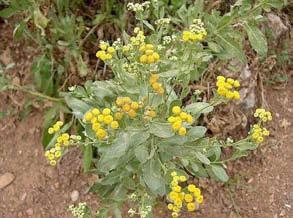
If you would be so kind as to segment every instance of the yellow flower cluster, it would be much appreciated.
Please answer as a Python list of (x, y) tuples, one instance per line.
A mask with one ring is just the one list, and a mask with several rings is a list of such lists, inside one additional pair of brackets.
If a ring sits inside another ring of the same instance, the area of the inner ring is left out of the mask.
[(98, 108), (93, 108), (93, 109), (89, 111), (84, 115), (84, 119), (86, 122), (90, 122), (92, 125), (92, 129), (96, 134), (97, 137), (101, 140), (105, 139), (108, 135), (107, 131), (105, 129), (108, 127), (112, 128), (110, 129), (115, 129), (119, 128), (119, 124), (118, 121), (114, 120), (111, 109), (107, 108), (104, 108), (101, 112)]
[(163, 89), (162, 84), (157, 82), (159, 78), (159, 75), (157, 74), (151, 74), (150, 80), (149, 81), (152, 87), (159, 95), (163, 95), (164, 93), (164, 87)]
[(240, 99), (240, 95), (238, 91), (234, 89), (240, 87), (240, 84), (238, 80), (236, 80), (229, 78), (226, 79), (226, 78), (222, 76), (218, 76), (217, 78), (217, 82), (216, 84), (218, 88), (217, 89), (217, 93), (222, 96), (223, 96), (228, 99), (233, 99), (238, 100)]
[(144, 112), (144, 120), (148, 121), (155, 117), (156, 117), (156, 113), (155, 110), (154, 110), (150, 107), (146, 107), (145, 111)]
[(137, 27), (134, 29), (134, 33), (137, 35), (130, 38), (131, 44), (135, 46), (140, 46), (138, 45), (144, 44), (145, 38), (144, 32), (139, 29), (141, 28)]
[(206, 37), (207, 33), (204, 27), (204, 26), (203, 22), (199, 19), (195, 19), (194, 18), (193, 23), (189, 28), (189, 30), (187, 30), (183, 31), (182, 36), (182, 40), (185, 42), (190, 41), (192, 42), (201, 41)]
[(68, 133), (63, 133), (57, 137), (56, 144), (55, 142), (54, 147), (51, 148), (45, 152), (45, 157), (48, 159), (51, 166), (55, 166), (57, 163), (58, 159), (60, 159), (62, 155), (64, 148), (68, 147), (71, 144), (80, 140), (81, 140), (81, 138), (80, 136), (72, 135), (70, 137)]
[(144, 53), (144, 54), (140, 56), (139, 61), (144, 64), (150, 64), (158, 62), (160, 59), (160, 55), (156, 52), (154, 50), (154, 46), (151, 44), (145, 44), (141, 45), (139, 50)]
[(184, 123), (191, 124), (193, 123), (193, 119), (191, 115), (181, 110), (182, 109), (178, 106), (174, 106), (172, 109), (172, 111), (173, 115), (168, 118), (168, 122), (172, 125), (172, 129), (176, 132), (178, 131), (178, 134), (181, 136), (185, 136), (186, 134), (186, 129), (183, 125)]
[(53, 126), (48, 129), (48, 133), (50, 134), (54, 134), (54, 133), (58, 132), (63, 125), (63, 122), (61, 121), (57, 121)]
[(256, 110), (254, 114), (254, 117), (258, 118), (262, 121), (264, 122), (271, 121), (272, 119), (272, 117), (271, 112), (264, 110), (266, 109), (259, 108), (257, 109)]
[(101, 42), (99, 47), (100, 47), (101, 51), (100, 49), (96, 54), (96, 57), (99, 58), (104, 61), (112, 59), (113, 55), (115, 52), (115, 48), (109, 45), (109, 43), (103, 42)]
[(264, 136), (269, 136), (270, 134), (269, 130), (268, 130), (265, 128), (264, 128), (257, 124), (254, 124), (251, 133), (252, 138), (256, 143), (260, 143), (264, 141)]
[(123, 113), (128, 115), (131, 118), (135, 118), (137, 115), (137, 110), (141, 108), (142, 108), (143, 104), (144, 103), (140, 102), (132, 101), (130, 97), (118, 97), (116, 100), (116, 104), (118, 107), (118, 111), (115, 116), (115, 117), (117, 116), (118, 118), (123, 117)]
[(177, 218), (175, 217), (179, 217), (179, 214), (184, 203), (185, 203), (188, 211), (191, 212), (195, 211), (198, 206), (203, 202), (203, 197), (199, 188), (198, 188), (193, 184), (189, 184), (187, 187), (187, 193), (184, 192), (182, 186), (178, 183), (182, 182), (186, 182), (187, 178), (184, 176), (178, 176), (176, 172), (171, 172), (172, 180), (170, 184), (170, 186), (172, 190), (168, 195), (168, 197), (171, 202), (172, 203), (168, 204), (168, 209), (172, 211), (172, 217)]

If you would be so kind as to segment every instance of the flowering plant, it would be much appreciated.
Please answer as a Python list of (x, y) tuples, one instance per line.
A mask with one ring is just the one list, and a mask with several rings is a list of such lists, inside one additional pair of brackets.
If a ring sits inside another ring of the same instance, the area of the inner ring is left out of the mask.
[[(54, 136), (48, 146), (47, 156), (52, 166), (64, 154), (71, 144), (80, 146), (84, 154), (84, 166), (85, 172), (99, 173), (99, 180), (90, 188), (102, 198), (104, 205), (97, 215), (106, 218), (108, 213), (114, 213), (116, 217), (121, 217), (119, 208), (127, 199), (138, 204), (129, 210), (129, 216), (152, 217), (152, 207), (158, 197), (164, 197), (173, 217), (178, 217), (184, 207), (191, 212), (195, 211), (204, 200), (201, 190), (189, 182), (188, 178), (192, 176), (199, 177), (211, 177), (225, 183), (228, 179), (225, 169), (225, 162), (247, 155), (248, 151), (257, 148), (258, 143), (263, 142), (263, 136), (269, 135), (269, 131), (260, 125), (272, 119), (271, 114), (262, 109), (256, 111), (255, 116), (260, 118), (259, 124), (254, 125), (247, 137), (237, 142), (226, 142), (213, 137), (206, 136), (207, 128), (199, 124), (200, 117), (213, 111), (214, 107), (220, 104), (239, 100), (241, 96), (238, 91), (240, 84), (239, 80), (218, 76), (214, 96), (207, 101), (202, 101), (198, 96), (196, 90), (191, 90), (190, 83), (200, 77), (204, 72), (209, 62), (217, 56), (226, 59), (232, 58), (228, 51), (234, 52), (240, 61), (245, 61), (245, 57), (233, 41), (229, 41), (229, 35), (221, 35), (219, 29), (215, 31), (213, 25), (221, 25), (216, 28), (231, 28), (225, 22), (235, 22), (230, 16), (225, 15), (219, 24), (212, 16), (208, 16), (206, 23), (199, 18), (193, 19), (192, 23), (183, 31), (168, 35), (166, 20), (159, 20), (157, 30), (143, 18), (144, 8), (150, 8), (149, 3), (140, 6), (131, 4), (129, 8), (139, 13), (140, 27), (135, 28), (132, 35), (125, 34), (123, 40), (119, 39), (113, 43), (101, 41), (96, 56), (104, 62), (105, 68), (109, 67), (114, 75), (114, 79), (103, 81), (88, 81), (82, 86), (71, 87), (69, 93), (63, 93), (66, 102), (71, 109), (75, 119), (70, 123), (63, 126), (63, 122), (58, 122), (47, 131)], [(228, 160), (221, 160), (221, 148), (232, 147), (235, 151)], [(64, 133), (72, 123), (78, 121), (78, 136)], [(145, 27), (155, 30), (153, 34), (146, 35)], [(233, 10), (245, 10), (244, 6)]]

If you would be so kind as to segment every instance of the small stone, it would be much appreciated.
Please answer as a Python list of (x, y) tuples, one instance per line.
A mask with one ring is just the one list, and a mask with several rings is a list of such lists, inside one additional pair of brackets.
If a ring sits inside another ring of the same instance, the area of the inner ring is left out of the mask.
[(1, 175), (0, 176), (0, 189), (4, 188), (10, 184), (12, 183), (15, 178), (15, 176), (11, 173), (5, 173)]
[(26, 199), (27, 195), (27, 193), (25, 193), (21, 195), (20, 200), (23, 201)]
[(33, 210), (34, 209), (30, 208), (26, 210), (26, 212), (28, 216), (32, 216), (33, 214)]
[(77, 201), (79, 197), (79, 192), (77, 190), (73, 190), (75, 191), (71, 192), (70, 197), (73, 202)]
[(282, 209), (280, 215), (281, 217), (285, 216), (286, 213), (284, 209)]

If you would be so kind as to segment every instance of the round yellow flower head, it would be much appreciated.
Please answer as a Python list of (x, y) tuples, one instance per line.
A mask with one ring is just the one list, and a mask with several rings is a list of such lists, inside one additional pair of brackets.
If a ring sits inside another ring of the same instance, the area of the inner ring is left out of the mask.
[(188, 203), (187, 205), (187, 209), (190, 213), (191, 212), (195, 211), (196, 207), (195, 203)]
[(181, 136), (185, 136), (186, 134), (186, 128), (184, 127), (180, 127), (180, 128), (178, 132), (179, 135)]
[(93, 117), (93, 114), (91, 112), (87, 112), (84, 116), (84, 118), (86, 121), (90, 121)]
[(172, 109), (172, 113), (176, 114), (176, 115), (180, 114), (181, 110), (182, 109), (178, 106), (174, 106)]
[(119, 128), (119, 123), (116, 121), (111, 122), (111, 125), (110, 125), (112, 129), (116, 129)]

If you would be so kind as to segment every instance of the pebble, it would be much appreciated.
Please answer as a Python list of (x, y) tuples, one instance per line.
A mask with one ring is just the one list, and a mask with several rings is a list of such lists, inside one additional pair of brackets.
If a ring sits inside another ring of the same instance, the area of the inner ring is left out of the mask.
[(79, 197), (79, 192), (76, 190), (75, 190), (71, 192), (70, 197), (73, 202), (77, 201)]
[(32, 216), (33, 214), (33, 210), (34, 209), (30, 208), (26, 210), (26, 212), (28, 216)]
[(0, 176), (0, 189), (2, 189), (6, 187), (7, 186), (12, 183), (15, 178), (15, 176), (11, 173), (5, 173), (1, 175)]

